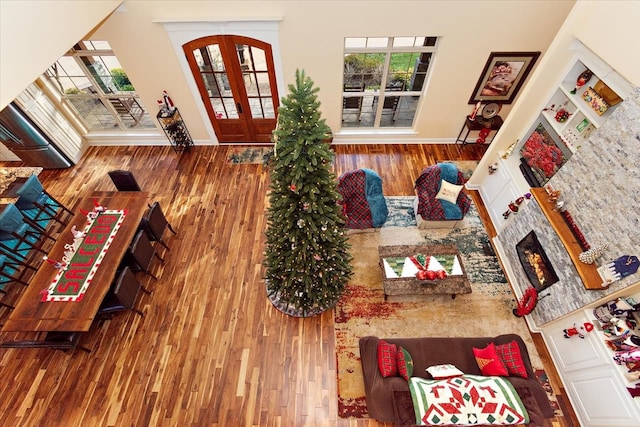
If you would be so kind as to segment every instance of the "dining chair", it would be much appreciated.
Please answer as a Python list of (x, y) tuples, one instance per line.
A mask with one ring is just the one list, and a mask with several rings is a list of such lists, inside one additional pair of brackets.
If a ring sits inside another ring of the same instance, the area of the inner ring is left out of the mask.
[(0, 343), (0, 348), (21, 348), (25, 349), (38, 348), (45, 348), (66, 351), (73, 350), (77, 348), (87, 352), (91, 352), (91, 350), (83, 346), (79, 346), (79, 342), (81, 337), (81, 332), (71, 332), (53, 331), (51, 332), (47, 332), (43, 340), (19, 340), (7, 341)]
[[(31, 218), (37, 223), (46, 222), (53, 220), (65, 226), (69, 222), (62, 219), (65, 212), (73, 217), (73, 212), (70, 210), (46, 191), (36, 175), (31, 175), (23, 185), (16, 191), (19, 197), (15, 204), (18, 209), (22, 211), (36, 210)], [(46, 228), (45, 224), (42, 228)]]
[(144, 230), (151, 242), (157, 241), (168, 250), (171, 250), (163, 239), (163, 235), (167, 227), (175, 236), (176, 232), (166, 218), (161, 208), (160, 204), (156, 201), (149, 205), (149, 208), (143, 217), (140, 224), (140, 228)]
[(46, 253), (41, 247), (40, 238), (42, 234), (38, 229), (34, 228), (28, 223), (24, 221), (23, 215), (17, 207), (13, 204), (6, 204), (0, 215), (0, 241), (6, 248), (10, 248), (12, 254), (17, 254), (27, 250), (33, 249), (46, 254)]
[(125, 259), (128, 267), (134, 271), (143, 271), (157, 281), (157, 277), (150, 271), (154, 257), (159, 259), (162, 264), (164, 261), (157, 252), (148, 237), (144, 230), (139, 230), (134, 237), (132, 242), (127, 251)]
[(133, 311), (142, 316), (145, 314), (134, 306), (141, 290), (148, 294), (139, 282), (130, 268), (126, 266), (119, 273), (113, 286), (109, 291), (103, 300), (97, 313), (101, 317), (111, 317), (114, 313), (122, 311)]
[(113, 170), (108, 172), (108, 174), (118, 191), (142, 191), (138, 184), (132, 172), (124, 170)]

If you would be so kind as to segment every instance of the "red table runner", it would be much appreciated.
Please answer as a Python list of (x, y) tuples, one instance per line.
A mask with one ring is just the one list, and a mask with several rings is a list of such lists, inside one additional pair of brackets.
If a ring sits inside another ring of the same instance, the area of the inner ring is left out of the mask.
[(45, 302), (54, 301), (81, 301), (104, 257), (127, 213), (127, 210), (105, 210), (96, 214), (89, 214), (81, 243), (77, 247), (67, 263), (61, 261), (62, 265), (49, 287), (43, 291), (41, 301)]

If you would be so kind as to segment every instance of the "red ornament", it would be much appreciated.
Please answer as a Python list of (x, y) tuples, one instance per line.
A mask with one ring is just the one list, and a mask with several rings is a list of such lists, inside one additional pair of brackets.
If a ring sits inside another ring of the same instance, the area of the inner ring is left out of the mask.
[(420, 270), (416, 272), (416, 278), (419, 280), (426, 280), (428, 279), (427, 275), (428, 271), (426, 270)]
[(291, 184), (289, 187), (290, 190), (294, 192), (296, 191), (296, 187), (295, 184)]

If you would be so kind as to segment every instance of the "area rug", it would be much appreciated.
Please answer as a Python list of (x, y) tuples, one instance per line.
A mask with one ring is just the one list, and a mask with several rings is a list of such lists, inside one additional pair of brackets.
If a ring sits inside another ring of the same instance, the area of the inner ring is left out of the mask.
[(237, 147), (228, 147), (227, 162), (233, 164), (262, 164), (266, 162), (271, 154), (273, 148), (269, 147), (248, 147), (241, 146)]
[[(370, 233), (353, 234), (349, 236), (354, 258), (354, 274), (335, 310), (335, 331), (337, 362), (338, 404), (339, 416), (343, 418), (361, 418), (367, 416), (364, 388), (358, 345), (358, 338), (369, 335), (384, 337), (439, 337), (494, 336), (506, 333), (515, 333), (521, 335), (527, 346), (534, 368), (539, 370), (543, 367), (524, 320), (513, 315), (512, 310), (515, 306), (515, 300), (491, 247), (474, 205), (463, 221), (463, 227), (451, 230), (420, 230), (416, 227), (384, 227)], [(382, 285), (382, 273), (379, 267), (378, 245), (415, 244), (420, 243), (449, 243), (457, 245), (462, 255), (462, 260), (472, 286), (472, 294), (459, 295), (453, 300), (450, 295), (394, 296), (385, 301)]]

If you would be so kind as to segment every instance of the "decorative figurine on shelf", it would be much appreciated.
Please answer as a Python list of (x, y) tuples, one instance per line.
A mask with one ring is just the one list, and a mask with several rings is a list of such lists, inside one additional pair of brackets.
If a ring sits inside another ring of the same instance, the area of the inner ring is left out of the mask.
[(555, 120), (560, 123), (563, 123), (567, 121), (571, 114), (565, 109), (561, 109), (557, 111), (555, 116)]
[(579, 89), (587, 83), (588, 83), (591, 78), (592, 78), (593, 74), (588, 68), (584, 72), (579, 75), (576, 84), (575, 88), (569, 93), (574, 94), (576, 94), (578, 89)]
[(77, 231), (76, 225), (73, 225), (71, 231), (74, 241), (83, 239), (85, 237), (86, 233), (82, 231), (78, 230)]
[(66, 267), (66, 264), (63, 262), (57, 261), (53, 259), (52, 259), (45, 255), (44, 257), (43, 255), (43, 259), (57, 269), (61, 269)]
[(474, 121), (480, 109), (481, 105), (481, 101), (478, 101), (478, 102), (474, 107), (469, 117), (469, 120)]
[(93, 199), (94, 207), (94, 212), (101, 213), (99, 212), (103, 212), (107, 209), (105, 207), (101, 205), (99, 201), (97, 199)]
[(501, 157), (504, 159), (507, 159), (510, 155), (514, 149), (517, 144), (519, 143), (519, 139), (516, 139), (516, 141), (512, 143), (502, 155)]
[(574, 327), (566, 329), (564, 329), (564, 337), (566, 338), (570, 338), (573, 336), (578, 336), (582, 339), (586, 338), (585, 337), (585, 334), (580, 331), (590, 332), (594, 329), (594, 325), (593, 324), (589, 322), (585, 322), (579, 329), (574, 323)]
[(603, 281), (602, 286), (605, 287), (612, 283), (637, 272), (640, 266), (640, 262), (637, 256), (628, 255), (624, 255), (598, 268), (598, 272)]
[(608, 247), (608, 243), (604, 243), (592, 248), (579, 254), (580, 261), (586, 264), (593, 264), (596, 260), (596, 259), (600, 257)]

